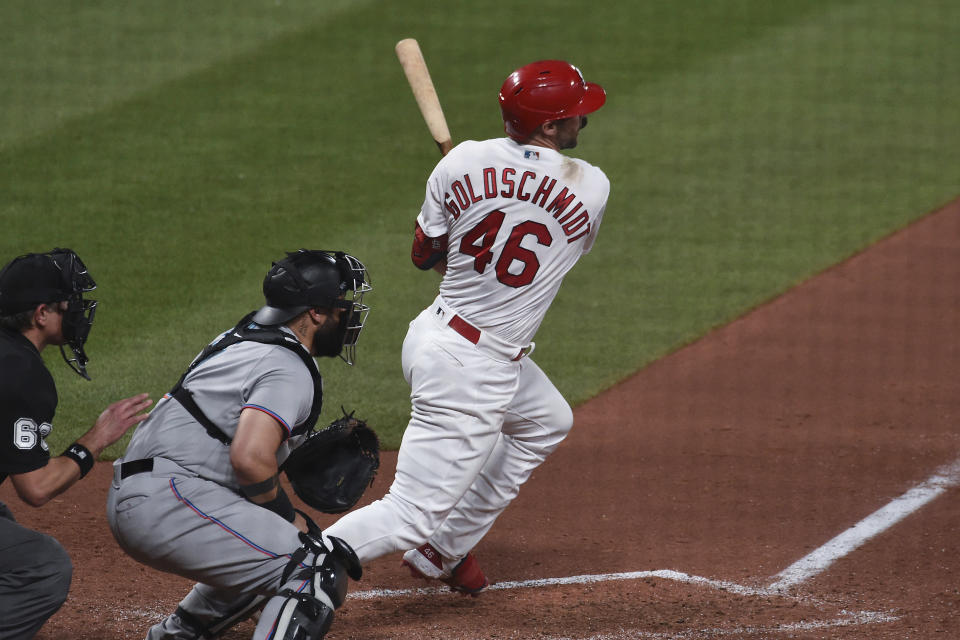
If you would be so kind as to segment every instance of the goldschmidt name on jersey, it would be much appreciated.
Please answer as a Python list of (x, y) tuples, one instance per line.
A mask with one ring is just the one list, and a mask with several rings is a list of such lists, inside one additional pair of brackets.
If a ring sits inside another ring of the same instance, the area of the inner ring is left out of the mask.
[[(473, 205), (487, 199), (500, 198), (513, 199), (539, 206), (557, 220), (569, 244), (588, 234), (591, 228), (590, 214), (576, 194), (563, 184), (557, 190), (558, 180), (546, 174), (542, 175), (530, 170), (521, 170), (511, 167), (495, 168), (483, 168), (480, 179), (481, 189), (475, 189), (471, 176), (467, 174), (451, 183), (449, 191), (444, 193), (444, 206), (456, 220)], [(574, 201), (574, 206), (567, 210)]]

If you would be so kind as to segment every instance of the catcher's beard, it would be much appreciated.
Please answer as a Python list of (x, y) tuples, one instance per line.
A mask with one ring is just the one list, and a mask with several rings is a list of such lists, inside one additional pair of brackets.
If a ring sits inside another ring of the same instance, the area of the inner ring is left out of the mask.
[(342, 312), (339, 321), (335, 320), (332, 316), (328, 316), (326, 321), (318, 328), (314, 334), (312, 344), (312, 349), (314, 357), (335, 357), (339, 355), (343, 349), (347, 328), (349, 313)]

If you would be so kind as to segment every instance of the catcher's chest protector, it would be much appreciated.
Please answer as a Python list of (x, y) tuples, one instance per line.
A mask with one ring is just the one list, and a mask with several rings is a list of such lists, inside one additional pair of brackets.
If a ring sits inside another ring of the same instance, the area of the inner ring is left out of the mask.
[(191, 364), (171, 391), (169, 395), (180, 403), (205, 429), (210, 436), (228, 445), (232, 440), (209, 419), (195, 402), (189, 392), (181, 386), (188, 374), (210, 356), (232, 345), (245, 341), (252, 341), (284, 347), (294, 352), (301, 358), (311, 375), (314, 386), (313, 400), (310, 413), (307, 419), (293, 430), (292, 435), (298, 435), (311, 431), (318, 420), (322, 407), (322, 380), (315, 362), (296, 337), (276, 327), (262, 327), (253, 323), (251, 319), (255, 312), (250, 312), (237, 325), (216, 342), (209, 344)]

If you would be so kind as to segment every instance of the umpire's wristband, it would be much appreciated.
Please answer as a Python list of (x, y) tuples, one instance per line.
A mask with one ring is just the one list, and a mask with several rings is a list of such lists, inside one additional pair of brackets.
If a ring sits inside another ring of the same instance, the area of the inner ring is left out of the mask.
[(93, 468), (95, 460), (91, 452), (84, 446), (75, 441), (60, 455), (74, 460), (79, 466), (82, 479)]
[(294, 522), (296, 514), (294, 508), (289, 498), (281, 486), (277, 486), (277, 494), (275, 498), (267, 502), (261, 503), (254, 503), (277, 514), (289, 522)]

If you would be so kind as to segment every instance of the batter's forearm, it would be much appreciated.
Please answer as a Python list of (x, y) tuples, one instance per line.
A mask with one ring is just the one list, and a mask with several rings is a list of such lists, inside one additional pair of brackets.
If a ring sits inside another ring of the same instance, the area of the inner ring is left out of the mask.
[(411, 258), (416, 267), (422, 270), (428, 270), (432, 268), (442, 274), (445, 273), (448, 241), (447, 235), (436, 237), (428, 237), (417, 222), (415, 229), (413, 244), (411, 250)]

